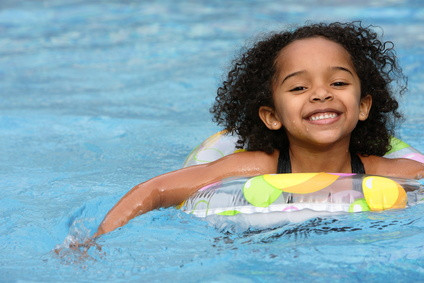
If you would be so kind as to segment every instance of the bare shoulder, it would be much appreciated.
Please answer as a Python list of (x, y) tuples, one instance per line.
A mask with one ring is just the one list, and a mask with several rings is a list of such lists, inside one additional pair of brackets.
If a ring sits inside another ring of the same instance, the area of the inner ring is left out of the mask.
[(397, 177), (416, 179), (420, 179), (424, 178), (424, 164), (413, 160), (401, 158), (392, 159), (376, 156), (366, 156), (368, 157), (361, 156), (361, 159), (364, 165), (367, 174), (372, 174), (388, 176)]
[(232, 176), (248, 176), (264, 174), (275, 173), (277, 169), (278, 151), (274, 151), (271, 155), (264, 152), (258, 151), (246, 151), (232, 154), (224, 157), (206, 165), (210, 169), (227, 172), (225, 175)]

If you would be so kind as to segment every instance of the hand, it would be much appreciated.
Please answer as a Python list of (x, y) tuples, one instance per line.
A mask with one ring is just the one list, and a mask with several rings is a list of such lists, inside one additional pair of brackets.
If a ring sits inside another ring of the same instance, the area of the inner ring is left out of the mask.
[[(97, 253), (97, 256), (102, 249), (100, 245), (95, 242), (96, 237), (92, 237), (81, 242), (72, 237), (67, 237), (63, 245), (57, 246), (54, 250), (55, 254), (59, 256), (62, 260), (68, 263), (81, 263), (79, 262), (89, 259), (94, 261)], [(88, 252), (89, 249), (94, 246), (98, 253), (95, 252), (93, 258), (93, 252), (91, 256)]]

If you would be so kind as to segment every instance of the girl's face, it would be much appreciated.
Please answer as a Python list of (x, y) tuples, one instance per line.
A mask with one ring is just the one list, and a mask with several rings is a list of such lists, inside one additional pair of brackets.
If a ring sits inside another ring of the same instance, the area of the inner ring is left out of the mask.
[(313, 148), (331, 146), (337, 143), (349, 144), (351, 133), (359, 120), (365, 120), (368, 116), (372, 101), (371, 96), (368, 95), (361, 99), (361, 87), (359, 78), (356, 73), (348, 52), (339, 44), (322, 37), (314, 37), (294, 41), (281, 50), (275, 62), (277, 71), (273, 87), (274, 109), (264, 106), (260, 108), (259, 115), (269, 129), (277, 130), (284, 126), (291, 146), (296, 145)]

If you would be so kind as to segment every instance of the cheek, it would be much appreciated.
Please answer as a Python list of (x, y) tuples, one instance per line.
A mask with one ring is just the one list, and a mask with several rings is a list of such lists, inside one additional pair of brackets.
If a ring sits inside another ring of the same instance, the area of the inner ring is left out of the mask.
[(283, 122), (284, 127), (290, 130), (291, 129), (296, 130), (300, 124), (301, 122), (299, 119), (301, 111), (301, 105), (303, 104), (294, 100), (289, 100), (291, 101), (285, 101), (283, 105), (285, 106), (279, 109), (281, 109), (280, 113), (282, 122)]
[(355, 99), (353, 100), (351, 105), (353, 105), (352, 108), (351, 112), (357, 117), (360, 117), (358, 116), (360, 111), (361, 106), (360, 99)]
[(352, 129), (355, 128), (359, 120), (360, 106), (356, 100), (354, 100), (353, 102), (352, 100), (351, 106), (347, 113), (348, 117), (349, 124), (351, 125)]

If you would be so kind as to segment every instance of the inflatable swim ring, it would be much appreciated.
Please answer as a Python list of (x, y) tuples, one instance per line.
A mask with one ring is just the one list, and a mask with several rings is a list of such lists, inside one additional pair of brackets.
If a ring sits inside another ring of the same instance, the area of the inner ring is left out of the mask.
[(398, 209), (405, 208), (408, 202), (407, 192), (415, 197), (409, 198), (409, 204), (414, 204), (424, 198), (424, 190), (418, 196), (417, 192), (424, 189), (419, 182), (415, 180), (368, 175), (352, 174), (312, 173), (292, 173), (290, 174), (269, 174), (246, 178), (230, 178), (203, 188), (183, 203), (181, 209), (200, 217), (205, 217), (211, 215), (236, 215), (240, 213), (248, 214), (257, 213), (299, 211), (305, 209), (310, 209), (315, 211), (344, 212), (379, 211), (390, 209)]
[[(213, 217), (215, 224), (222, 222), (215, 217), (232, 217), (232, 221), (243, 222), (248, 226), (263, 227), (282, 222), (298, 222), (314, 217), (338, 213), (370, 211), (380, 211), (390, 209), (400, 209), (412, 204), (424, 201), (424, 187), (419, 181), (407, 179), (355, 174), (317, 173), (293, 173), (289, 174), (270, 174), (257, 176), (249, 178), (230, 178), (210, 185), (203, 188), (181, 204), (179, 208), (196, 216), (209, 218)], [(238, 138), (224, 133), (219, 132), (206, 140), (199, 146), (193, 150), (186, 160), (184, 166), (207, 163), (237, 151), (235, 144)], [(424, 156), (408, 145), (398, 139), (392, 138), (392, 150), (384, 156), (391, 158), (402, 157), (414, 159), (424, 163)]]

